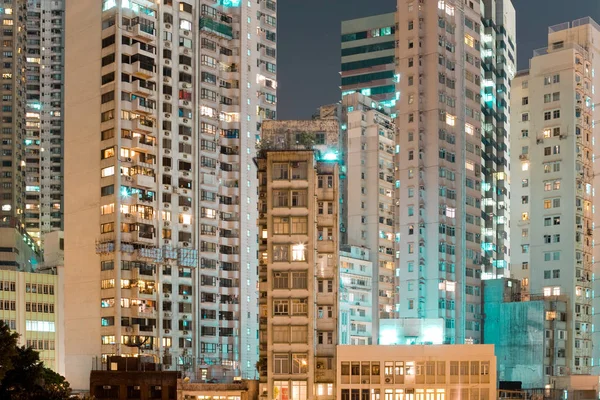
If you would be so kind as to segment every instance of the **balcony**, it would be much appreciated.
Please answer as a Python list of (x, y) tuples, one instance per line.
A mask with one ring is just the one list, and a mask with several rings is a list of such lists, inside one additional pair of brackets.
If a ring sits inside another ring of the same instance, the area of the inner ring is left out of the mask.
[(147, 45), (143, 43), (137, 42), (132, 47), (134, 53), (136, 54), (140, 54), (147, 57), (155, 59), (157, 55), (153, 52), (149, 51)]
[(149, 101), (144, 98), (136, 98), (131, 102), (132, 106), (132, 111), (134, 111), (138, 113), (147, 114), (152, 114), (154, 110), (152, 102)]
[(132, 83), (132, 89), (133, 93), (138, 95), (145, 96), (150, 96), (154, 94), (154, 91), (151, 85), (142, 80), (137, 80)]
[(140, 61), (136, 61), (135, 63), (131, 64), (131, 69), (133, 75), (143, 79), (149, 79), (154, 78), (156, 73), (154, 64)]
[(233, 31), (232, 27), (226, 24), (218, 22), (208, 17), (200, 17), (200, 30), (209, 34), (212, 35), (230, 40), (234, 39), (233, 38)]
[(132, 33), (133, 37), (138, 40), (144, 42), (150, 42), (156, 40), (155, 34), (155, 30), (153, 25), (149, 25), (143, 24), (138, 23), (138, 24), (128, 27), (128, 31)]
[(142, 132), (150, 133), (154, 132), (154, 121), (149, 119), (145, 119), (137, 118), (132, 121), (131, 126), (132, 126), (132, 130)]

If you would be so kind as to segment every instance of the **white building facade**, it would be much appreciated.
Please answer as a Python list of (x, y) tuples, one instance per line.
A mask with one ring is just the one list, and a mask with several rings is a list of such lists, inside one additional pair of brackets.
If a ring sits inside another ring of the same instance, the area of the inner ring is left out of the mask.
[(372, 304), (373, 278), (373, 264), (370, 258), (369, 249), (357, 246), (341, 245), (339, 269), (340, 278), (339, 299), (339, 344), (365, 345), (377, 343), (377, 338), (373, 336), (373, 314), (377, 312), (377, 307)]
[(599, 95), (595, 93), (598, 50), (597, 43), (600, 33), (599, 25), (589, 18), (549, 27), (548, 47), (535, 51), (528, 71), (520, 72), (514, 82), (511, 140), (513, 155), (513, 191), (511, 207), (515, 216), (511, 229), (514, 246), (512, 261), (513, 277), (519, 279), (530, 295), (542, 295), (546, 297), (566, 295), (569, 300), (567, 313), (568, 333), (565, 347), (556, 350), (563, 356), (546, 368), (545, 375), (589, 374), (594, 363), (592, 359), (593, 326), (594, 226), (600, 222), (594, 211), (596, 200), (594, 195), (596, 179), (594, 155), (600, 150), (594, 136), (594, 122), (599, 118), (595, 106), (600, 100)]
[(192, 371), (217, 365), (227, 375), (255, 378), (258, 355), (257, 231), (255, 145), (263, 118), (275, 118), (276, 94), (276, 1), (249, 2), (235, 0), (201, 1), (166, 0), (158, 3), (142, 0), (106, 0), (94, 8), (84, 2), (71, 4), (66, 13), (66, 81), (65, 106), (70, 108), (65, 120), (65, 242), (65, 279), (66, 375), (75, 389), (85, 389), (89, 384), (90, 359), (114, 354), (132, 356), (139, 352), (164, 363), (166, 368)]
[(24, 213), (26, 229), (41, 245), (44, 234), (62, 229), (63, 219), (63, 142), (64, 48), (64, 1), (44, 0), (27, 0), (26, 90), (27, 96), (26, 102), (25, 173), (25, 209)]

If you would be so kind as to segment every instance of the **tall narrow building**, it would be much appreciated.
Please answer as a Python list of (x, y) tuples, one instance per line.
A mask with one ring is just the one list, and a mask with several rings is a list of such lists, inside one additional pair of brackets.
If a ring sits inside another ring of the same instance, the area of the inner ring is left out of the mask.
[(567, 327), (563, 337), (545, 337), (555, 352), (545, 359), (545, 377), (575, 374), (590, 374), (594, 365), (593, 359), (594, 337), (597, 333), (594, 329), (594, 273), (598, 250), (594, 248), (594, 229), (600, 220), (594, 209), (597, 202), (595, 195), (598, 167), (594, 167), (594, 155), (600, 152), (600, 142), (594, 138), (594, 124), (600, 117), (595, 107), (600, 101), (600, 97), (595, 88), (600, 82), (595, 71), (600, 68), (600, 50), (597, 44), (600, 40), (600, 26), (589, 17), (550, 27), (548, 31), (548, 47), (535, 51), (530, 63), (530, 69), (519, 73), (514, 82), (512, 114), (511, 145), (513, 153), (513, 190), (511, 207), (515, 216), (511, 229), (514, 251), (511, 259), (513, 277), (521, 280), (521, 285), (531, 297), (540, 296), (550, 299), (564, 297), (568, 299), (566, 313), (561, 316), (547, 315), (548, 318), (567, 322)]
[(396, 301), (396, 223), (398, 190), (396, 186), (396, 130), (390, 109), (371, 99), (358, 93), (352, 93), (343, 97), (342, 102), (346, 137), (344, 154), (347, 158), (348, 175), (346, 200), (347, 216), (347, 244), (361, 246), (370, 249), (369, 256), (372, 263), (372, 291), (370, 300), (374, 311), (372, 332), (374, 336), (373, 343), (377, 343), (379, 319), (391, 319), (396, 317), (395, 305)]
[(28, 233), (42, 245), (44, 234), (63, 229), (63, 121), (64, 19), (64, 0), (27, 0), (27, 25), (26, 35), (27, 39), (26, 60), (26, 136), (24, 141), (25, 159), (25, 222)]
[(26, 4), (25, 0), (10, 0), (3, 3), (3, 7), (0, 11), (0, 18), (2, 22), (2, 108), (0, 112), (0, 219), (12, 220), (16, 218), (23, 224), (25, 205), (25, 169), (26, 165), (24, 143), (26, 134), (25, 127), (26, 87), (25, 75), (26, 65), (26, 23), (27, 19)]
[(267, 398), (281, 400), (332, 399), (335, 392), (335, 357), (338, 340), (339, 240), (339, 169), (336, 160), (329, 160), (325, 153), (303, 146), (288, 147), (276, 146), (262, 148), (258, 160), (259, 194), (260, 264), (260, 360), (257, 366), (261, 373), (261, 393), (267, 393)]
[(255, 148), (262, 119), (275, 117), (276, 97), (276, 1), (242, 2), (238, 0), (165, 0), (159, 3), (143, 0), (105, 0), (93, 7), (84, 2), (70, 4), (66, 13), (65, 106), (69, 111), (65, 119), (65, 313), (67, 377), (75, 389), (87, 389), (92, 359), (104, 362), (109, 355), (148, 356), (164, 363), (166, 369), (205, 374), (206, 378), (241, 376), (255, 379), (258, 356), (257, 230)]
[(396, 44), (395, 35), (395, 13), (388, 13), (352, 20), (342, 21), (341, 52), (341, 82), (342, 96), (352, 93), (357, 92), (370, 97), (386, 106), (391, 107), (396, 104), (395, 53)]
[[(507, 162), (502, 155), (506, 147), (499, 138), (506, 128), (497, 121), (506, 117), (506, 108), (497, 104), (506, 104), (506, 93), (498, 99), (498, 92), (508, 85), (509, 79), (499, 79), (498, 74), (503, 74), (497, 64), (507, 62), (497, 54), (507, 36), (495, 34), (514, 25), (514, 17), (509, 0), (498, 2), (452, 1), (422, 2), (399, 0), (397, 14), (397, 73), (400, 77), (398, 87), (400, 94), (397, 123), (399, 130), (399, 199), (398, 228), (400, 239), (398, 276), (399, 280), (397, 312), (401, 318), (444, 319), (444, 343), (480, 342), (481, 332), (481, 280), (489, 267), (491, 275), (503, 275), (503, 269), (493, 271), (492, 266), (504, 266), (498, 253), (504, 253), (501, 230), (503, 225), (495, 215), (508, 193), (500, 190), (502, 197), (493, 196), (494, 186), (502, 187), (498, 180)], [(484, 106), (484, 119), (481, 114), (482, 106), (479, 94), (489, 84), (484, 92), (498, 103)], [(489, 42), (490, 57), (482, 46), (482, 41)], [(489, 57), (489, 62), (482, 68), (482, 55)], [(495, 251), (484, 252), (481, 246), (487, 246)]]

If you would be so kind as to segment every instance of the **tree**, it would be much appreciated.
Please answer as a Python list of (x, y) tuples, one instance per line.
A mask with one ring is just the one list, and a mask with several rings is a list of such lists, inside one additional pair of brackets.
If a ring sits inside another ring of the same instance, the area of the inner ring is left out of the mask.
[(0, 383), (4, 378), (6, 372), (12, 369), (12, 359), (16, 354), (17, 350), (17, 346), (18, 334), (15, 332), (11, 332), (8, 326), (2, 321), (0, 321)]
[[(65, 400), (70, 398), (71, 392), (69, 383), (60, 375), (45, 366), (39, 359), (39, 353), (30, 348), (24, 346), (20, 347), (17, 344), (18, 334), (12, 333), (4, 323), (0, 321), (0, 357), (4, 371), (0, 384), (0, 399), (13, 400)], [(9, 359), (4, 359), (7, 353)]]

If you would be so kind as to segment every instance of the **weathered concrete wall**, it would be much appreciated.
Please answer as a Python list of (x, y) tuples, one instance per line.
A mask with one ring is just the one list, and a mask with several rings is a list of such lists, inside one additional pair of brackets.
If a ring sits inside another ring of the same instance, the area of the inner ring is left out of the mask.
[(543, 301), (512, 302), (503, 303), (503, 280), (486, 282), (484, 292), (484, 344), (494, 344), (497, 360), (498, 380), (513, 381), (521, 381), (524, 388), (539, 388), (544, 387), (544, 338), (545, 332), (544, 323), (545, 313)]

